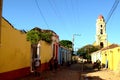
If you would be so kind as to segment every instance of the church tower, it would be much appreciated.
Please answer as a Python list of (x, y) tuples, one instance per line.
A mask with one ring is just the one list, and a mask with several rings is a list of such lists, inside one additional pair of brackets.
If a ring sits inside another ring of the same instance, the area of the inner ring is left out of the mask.
[(107, 39), (106, 28), (106, 24), (103, 16), (101, 15), (99, 15), (96, 23), (96, 45), (100, 46), (102, 48), (107, 46)]

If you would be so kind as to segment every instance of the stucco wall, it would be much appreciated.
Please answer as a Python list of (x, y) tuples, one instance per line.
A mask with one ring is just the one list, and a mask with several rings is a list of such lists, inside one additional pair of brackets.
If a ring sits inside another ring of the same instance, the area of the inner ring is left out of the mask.
[(97, 52), (93, 52), (91, 55), (92, 64), (93, 63), (95, 62), (99, 59), (101, 62), (101, 51), (95, 51)]
[[(58, 40), (58, 38), (54, 38), (56, 39), (55, 42), (54, 42), (51, 44), (48, 43), (44, 41), (40, 41), (40, 46), (41, 44), (40, 49), (40, 53), (41, 65), (40, 69), (41, 67), (41, 69), (39, 70), (44, 71), (48, 69), (49, 69), (49, 61), (53, 58), (51, 57), (56, 58), (57, 58), (58, 54), (58, 46), (56, 40)], [(54, 48), (54, 49), (53, 50), (53, 48)]]
[(40, 41), (41, 46), (40, 49), (40, 54), (41, 60), (41, 64), (49, 62), (49, 61), (52, 57), (53, 56), (52, 49), (52, 45), (47, 43), (44, 41)]
[(19, 69), (27, 67), (30, 67), (30, 57), (31, 59), (30, 50), (31, 52), (30, 48), (31, 50), (30, 46), (31, 47), (29, 42), (27, 41), (26, 40), (26, 34), (21, 32), (20, 31), (15, 29), (4, 19), (2, 19), (1, 38), (0, 54), (0, 73), (6, 72)]
[(110, 70), (114, 70), (114, 71), (118, 70), (118, 66), (120, 61), (120, 47), (117, 47), (115, 48), (102, 51), (102, 55), (101, 53), (102, 59), (102, 63), (105, 64), (106, 64), (106, 60), (108, 60), (108, 67)]

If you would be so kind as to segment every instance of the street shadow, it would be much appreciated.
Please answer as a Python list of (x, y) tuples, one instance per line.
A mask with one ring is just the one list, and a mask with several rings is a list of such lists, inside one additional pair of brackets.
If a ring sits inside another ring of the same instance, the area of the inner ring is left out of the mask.
[(103, 79), (98, 76), (86, 76), (86, 74), (100, 71), (102, 70), (95, 69), (93, 68), (93, 64), (89, 63), (83, 63), (85, 64), (81, 63), (76, 63), (78, 64), (74, 64), (69, 67), (70, 70), (78, 72), (79, 76), (80, 76), (80, 80), (105, 80)]
[(83, 76), (79, 79), (82, 80), (106, 80), (104, 79), (103, 79), (98, 76), (86, 76), (88, 77)]
[(81, 72), (93, 72), (97, 70), (93, 69), (93, 64), (87, 63), (75, 63), (77, 64), (73, 64), (68, 68), (71, 70)]

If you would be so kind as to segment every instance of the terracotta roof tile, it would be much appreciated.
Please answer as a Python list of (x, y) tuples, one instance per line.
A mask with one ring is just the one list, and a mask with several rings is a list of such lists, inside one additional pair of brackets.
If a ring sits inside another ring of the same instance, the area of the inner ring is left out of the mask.
[(111, 49), (116, 47), (120, 47), (119, 46), (118, 44), (111, 44), (110, 46), (100, 49), (103, 51), (104, 50)]

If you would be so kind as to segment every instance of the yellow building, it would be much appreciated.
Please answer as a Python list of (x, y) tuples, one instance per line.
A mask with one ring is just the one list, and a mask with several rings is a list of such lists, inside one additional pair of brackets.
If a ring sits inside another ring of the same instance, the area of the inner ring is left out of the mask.
[[(38, 30), (36, 31), (40, 32), (38, 31), (43, 32), (47, 32), (52, 33), (53, 37), (52, 35), (52, 43), (48, 43), (42, 40), (41, 39), (37, 45), (37, 47), (32, 47), (35, 49), (32, 49), (32, 53), (31, 56), (32, 54), (31, 62), (35, 62), (33, 61), (36, 60), (36, 59), (41, 61), (41, 66), (39, 66), (39, 71), (41, 71), (41, 72), (49, 69), (49, 63), (52, 58), (54, 59), (58, 59), (58, 51), (59, 47), (58, 49), (59, 45), (59, 38), (57, 34), (51, 30), (43, 30), (39, 28), (35, 27), (37, 28), (32, 29), (34, 30)], [(35, 66), (31, 64), (31, 71), (35, 70), (33, 69), (34, 67), (32, 66)], [(34, 56), (35, 55), (37, 56)]]
[(2, 6), (3, 0), (0, 0), (0, 46), (1, 44), (1, 26), (2, 14)]
[[(34, 49), (31, 48), (31, 44), (30, 42), (26, 40), (26, 32), (15, 29), (6, 19), (2, 18), (1, 35), (0, 52), (0, 80), (4, 80), (9, 79), (13, 80), (13, 79), (21, 77), (27, 75), (31, 73), (33, 67), (32, 63), (33, 59), (33, 53), (30, 51)], [(51, 31), (53, 35), (52, 38), (52, 44), (48, 44), (47, 42), (43, 41), (44, 40), (39, 41), (39, 43), (36, 48), (36, 53), (39, 57), (37, 58), (39, 58), (41, 62), (41, 66), (39, 68), (40, 71), (43, 71), (49, 69), (49, 62), (51, 58), (58, 58), (59, 37), (58, 36), (56, 33), (50, 30), (48, 31)]]
[(107, 68), (116, 72), (118, 72), (119, 71), (120, 73), (120, 67), (119, 69), (120, 65), (120, 46), (116, 44), (112, 44), (107, 47), (103, 48), (102, 49), (91, 54), (92, 59), (93, 63), (94, 61), (95, 63), (98, 58), (101, 62), (101, 64), (103, 68)]
[[(32, 62), (33, 58), (31, 51), (31, 43), (26, 40), (26, 32), (15, 29), (6, 19), (2, 18), (2, 0), (0, 0), (0, 80), (11, 80), (27, 75), (31, 73), (33, 67)], [(53, 41), (52, 44), (48, 44), (47, 42), (41, 40), (37, 46), (37, 52), (35, 52), (39, 55), (39, 59), (41, 60), (41, 66), (39, 68), (40, 71), (43, 71), (49, 69), (49, 62), (51, 58), (58, 58), (58, 54), (59, 40), (59, 36), (54, 32), (50, 30), (48, 31), (51, 31), (53, 35), (52, 38)], [(48, 30), (43, 30), (46, 31)]]
[(102, 61), (101, 60), (102, 64), (106, 64), (106, 61), (108, 61), (108, 69), (112, 70), (117, 71), (120, 66), (119, 67), (120, 61), (120, 47), (118, 45), (114, 44), (111, 45), (105, 48), (103, 48), (101, 53)]
[(96, 59), (100, 59), (102, 63), (102, 65), (105, 65), (103, 66), (107, 65), (108, 67), (108, 69), (112, 70), (117, 71), (120, 66), (120, 47), (119, 46), (115, 44), (111, 44), (108, 42), (106, 30), (106, 24), (103, 16), (101, 15), (99, 15), (96, 22), (96, 36), (95, 34), (96, 38), (96, 41), (92, 44), (95, 46), (100, 46), (101, 50), (95, 52), (91, 54), (92, 58), (93, 63), (94, 61), (95, 63)]
[(29, 42), (27, 41), (26, 40), (26, 33), (22, 31), (20, 31), (14, 28), (8, 21), (3, 18), (2, 17), (1, 30), (1, 41), (0, 45), (1, 43), (0, 48), (0, 80), (11, 79), (12, 79), (14, 75), (14, 79), (15, 78), (26, 75), (30, 73), (30, 60), (31, 56), (30, 54), (31, 50), (30, 46), (31, 47)]

